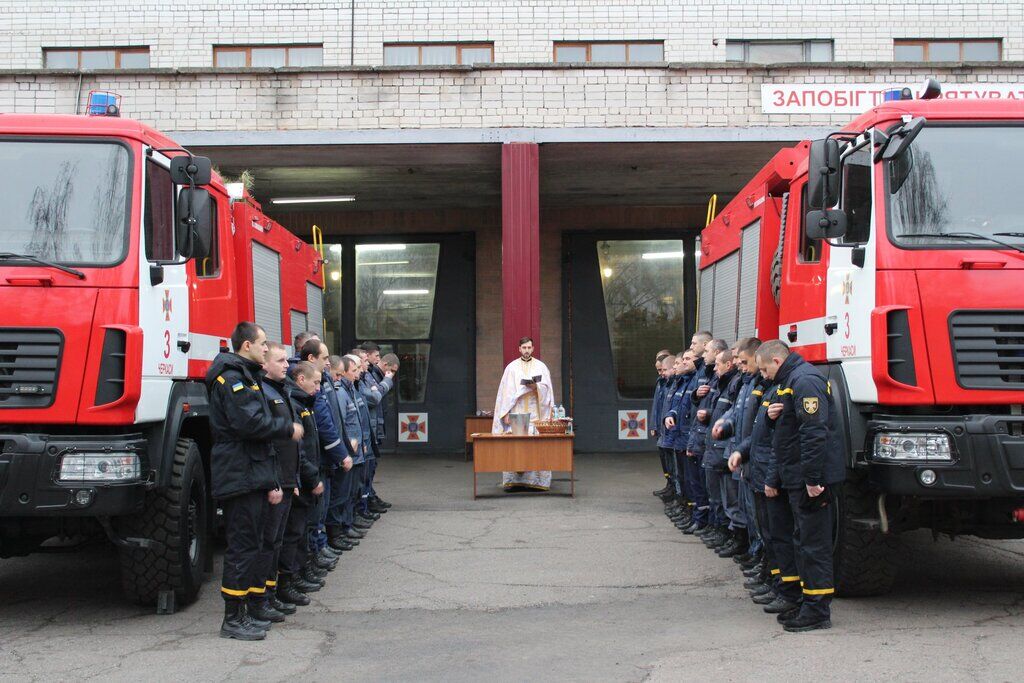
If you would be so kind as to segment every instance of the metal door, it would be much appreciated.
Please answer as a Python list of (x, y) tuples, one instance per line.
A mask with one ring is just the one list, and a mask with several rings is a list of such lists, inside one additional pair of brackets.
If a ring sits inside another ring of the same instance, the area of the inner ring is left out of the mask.
[[(640, 237), (636, 232), (608, 233), (568, 233), (563, 242), (564, 265), (563, 274), (563, 396), (576, 425), (576, 450), (583, 452), (650, 452), (656, 445), (648, 436), (651, 400), (657, 376), (653, 366), (655, 353), (664, 346), (677, 353), (687, 346), (694, 329), (695, 305), (695, 281), (694, 243), (692, 234), (644, 231)], [(624, 301), (612, 296), (614, 279), (620, 277), (637, 278)], [(661, 320), (659, 311), (672, 310), (676, 313)], [(668, 291), (679, 300), (667, 305)], [(649, 271), (653, 264), (659, 264), (655, 276)]]

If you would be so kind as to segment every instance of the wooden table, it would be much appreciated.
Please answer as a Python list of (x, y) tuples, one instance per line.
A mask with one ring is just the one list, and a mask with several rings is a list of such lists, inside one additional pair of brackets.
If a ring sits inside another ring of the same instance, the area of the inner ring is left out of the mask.
[(574, 498), (574, 482), (573, 434), (545, 434), (526, 436), (518, 436), (507, 434), (473, 433), (472, 440), (474, 457), (473, 464), (473, 498), (477, 499), (477, 475), (482, 472), (561, 471), (568, 471), (570, 475), (570, 496)]
[(488, 416), (469, 415), (465, 417), (465, 457), (467, 462), (470, 458), (472, 444), (472, 436), (477, 433), (487, 433), (491, 431), (494, 417)]

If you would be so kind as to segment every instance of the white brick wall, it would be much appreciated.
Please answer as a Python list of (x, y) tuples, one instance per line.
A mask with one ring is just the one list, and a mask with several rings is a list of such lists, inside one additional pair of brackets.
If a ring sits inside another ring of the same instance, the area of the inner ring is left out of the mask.
[[(860, 0), (784, 0), (754, 3), (737, 0), (619, 0), (610, 3), (581, 0), (361, 0), (356, 3), (354, 55), (356, 65), (380, 65), (383, 60), (382, 44), (394, 41), (494, 41), (496, 61), (508, 63), (551, 62), (553, 41), (596, 39), (663, 39), (668, 62), (724, 61), (726, 39), (763, 38), (832, 38), (838, 61), (891, 61), (893, 38), (986, 37), (1003, 39), (1004, 60), (1024, 60), (1024, 3), (1019, 0), (989, 0), (985, 2)], [(152, 67), (211, 67), (213, 44), (323, 42), (325, 65), (346, 66), (353, 60), (349, 2), (313, 2), (302, 0), (249, 0), (237, 3), (220, 0), (148, 0), (93, 2), (78, 0), (1, 0), (0, 5), (0, 69), (40, 68), (43, 47), (150, 45)]]
[(722, 65), (698, 65), (690, 67), (600, 68), (504, 68), (429, 70), (322, 69), (315, 72), (204, 70), (85, 74), (80, 84), (78, 74), (40, 71), (0, 73), (0, 112), (47, 113), (75, 113), (77, 94), (83, 101), (90, 89), (110, 89), (123, 95), (123, 114), (167, 131), (363, 130), (368, 129), (518, 127), (714, 127), (842, 125), (851, 115), (765, 115), (761, 106), (761, 83), (863, 83), (920, 82), (931, 75), (946, 83), (1024, 83), (1024, 66), (1016, 63), (973, 68), (875, 65), (848, 69), (831, 66), (806, 66), (745, 69)]

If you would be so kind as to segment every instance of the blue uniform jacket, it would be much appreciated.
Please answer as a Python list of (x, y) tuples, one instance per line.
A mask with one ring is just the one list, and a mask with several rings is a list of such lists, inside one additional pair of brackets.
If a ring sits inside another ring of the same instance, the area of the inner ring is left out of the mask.
[(662, 431), (662, 420), (661, 411), (663, 404), (663, 399), (666, 383), (665, 377), (659, 377), (656, 383), (648, 424), (651, 438), (659, 438)]
[(740, 452), (749, 465), (749, 476), (747, 480), (754, 491), (762, 492), (766, 484), (775, 488), (779, 487), (777, 464), (773, 449), (774, 430), (775, 422), (768, 417), (767, 410), (772, 403), (777, 401), (776, 385), (763, 386), (763, 395), (755, 413), (750, 437), (741, 444)]
[[(722, 417), (722, 430), (725, 437), (725, 452), (726, 460), (734, 452), (741, 451), (742, 442), (749, 438), (753, 424), (754, 415), (759, 404), (763, 393), (760, 387), (760, 375), (756, 374), (752, 375), (744, 373), (740, 377), (739, 389), (732, 407)], [(733, 478), (740, 478), (740, 472), (735, 472)]]
[(334, 388), (329, 375), (324, 372), (320, 390), (317, 394), (314, 404), (314, 414), (324, 459), (323, 465), (327, 468), (332, 469), (339, 467), (347, 454), (346, 450), (342, 443), (342, 437), (340, 415), (337, 409)]
[(675, 425), (671, 430), (667, 430), (667, 446), (679, 451), (685, 451), (689, 433), (690, 409), (692, 405), (691, 396), (695, 386), (696, 372), (690, 372), (681, 376), (672, 395), (668, 410), (662, 418), (672, 417), (675, 421)]
[(734, 369), (732, 369), (714, 382), (712, 391), (708, 395), (714, 394), (715, 396), (710, 406), (710, 417), (707, 423), (706, 442), (704, 457), (704, 464), (705, 468), (727, 469), (727, 461), (728, 455), (725, 451), (727, 438), (715, 439), (712, 435), (712, 427), (726, 412), (732, 408), (739, 390), (741, 375)]
[(681, 378), (677, 376), (673, 376), (666, 381), (662, 395), (661, 407), (659, 411), (658, 440), (657, 445), (662, 448), (672, 448), (674, 439), (669, 430), (664, 426), (664, 419), (668, 414), (671, 407), (673, 397), (679, 385)]
[(393, 386), (393, 382), (391, 378), (378, 377), (375, 373), (376, 368), (372, 367), (363, 376), (359, 382), (359, 389), (366, 403), (369, 413), (370, 427), (376, 444), (382, 443), (384, 436), (384, 399)]
[[(701, 422), (697, 416), (700, 410), (707, 409), (710, 413), (710, 408), (713, 404), (711, 399), (715, 398), (714, 383), (715, 378), (713, 367), (705, 365), (702, 372), (698, 372), (694, 391), (691, 395), (691, 420), (687, 450), (692, 453), (699, 463), (704, 453), (706, 445), (706, 436), (709, 426), (708, 422)], [(706, 384), (713, 388), (702, 398), (697, 396), (697, 389)]]
[(370, 437), (369, 415), (363, 397), (348, 380), (342, 379), (336, 388), (337, 399), (343, 416), (344, 436), (348, 445), (352, 447), (351, 442), (356, 441), (356, 447), (352, 456), (354, 465), (364, 464), (366, 458), (366, 454), (369, 449)]

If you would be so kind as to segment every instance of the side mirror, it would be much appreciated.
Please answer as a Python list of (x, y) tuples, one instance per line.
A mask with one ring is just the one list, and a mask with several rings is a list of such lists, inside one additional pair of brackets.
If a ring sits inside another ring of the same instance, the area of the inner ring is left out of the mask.
[(839, 171), (841, 162), (838, 142), (833, 138), (813, 141), (810, 148), (809, 156), (807, 189), (808, 193), (808, 206), (816, 208), (827, 208), (835, 205), (839, 199), (839, 188), (840, 182)]
[(212, 244), (214, 227), (212, 223), (213, 212), (211, 208), (212, 198), (207, 190), (202, 188), (183, 188), (178, 195), (176, 217), (176, 238), (179, 254), (185, 258), (202, 258), (209, 255)]
[(814, 240), (822, 239), (827, 240), (838, 239), (844, 236), (847, 230), (847, 216), (843, 210), (810, 210), (806, 215), (805, 231), (808, 238)]
[(171, 159), (169, 169), (172, 181), (177, 185), (189, 185), (193, 182), (197, 185), (206, 185), (210, 183), (212, 178), (212, 164), (209, 158), (205, 157), (181, 155)]
[(923, 128), (927, 120), (922, 117), (917, 117), (902, 126), (891, 134), (888, 142), (882, 155), (882, 159), (889, 160), (901, 157), (908, 149), (913, 141)]

